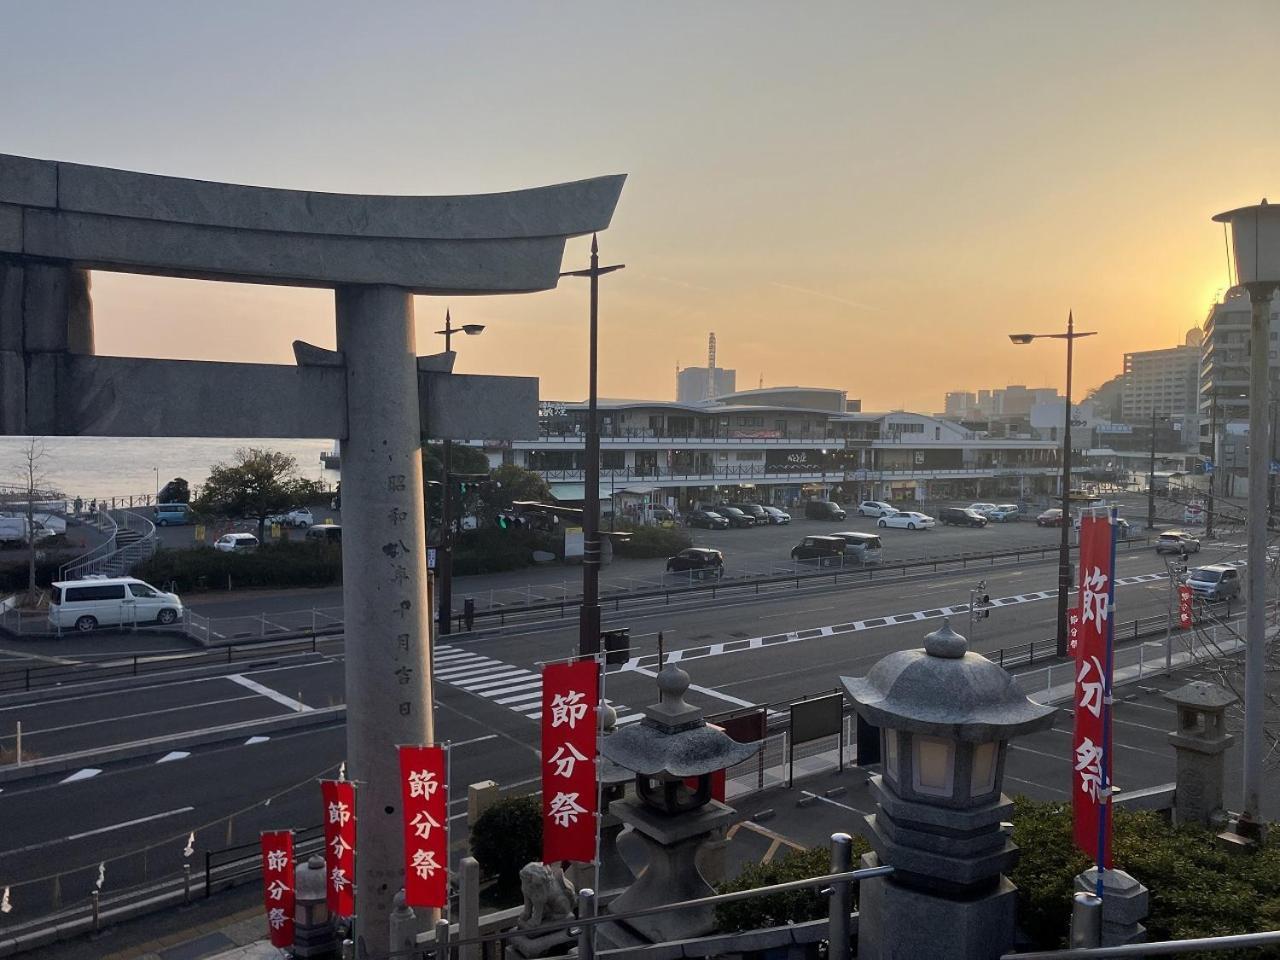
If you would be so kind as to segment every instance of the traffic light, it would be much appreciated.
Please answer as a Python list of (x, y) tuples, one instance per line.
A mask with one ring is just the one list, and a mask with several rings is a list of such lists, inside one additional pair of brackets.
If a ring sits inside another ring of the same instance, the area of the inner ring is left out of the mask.
[(991, 599), (989, 594), (983, 594), (980, 599), (980, 603), (983, 608), (980, 613), (980, 619), (988, 619), (990, 615), (990, 609)]

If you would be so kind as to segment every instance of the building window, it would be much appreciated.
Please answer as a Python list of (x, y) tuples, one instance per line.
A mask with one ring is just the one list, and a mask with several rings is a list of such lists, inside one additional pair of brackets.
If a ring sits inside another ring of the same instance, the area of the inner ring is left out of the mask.
[(914, 748), (913, 765), (913, 789), (919, 793), (933, 796), (950, 797), (953, 791), (954, 757), (955, 742), (943, 739), (916, 734), (912, 739)]

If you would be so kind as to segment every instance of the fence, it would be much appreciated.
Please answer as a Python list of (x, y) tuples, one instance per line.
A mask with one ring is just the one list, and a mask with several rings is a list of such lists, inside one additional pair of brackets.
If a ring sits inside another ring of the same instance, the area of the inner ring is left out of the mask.
[(188, 609), (184, 611), (183, 627), (187, 635), (206, 646), (243, 639), (278, 637), (282, 635), (310, 634), (314, 640), (315, 635), (340, 631), (344, 623), (342, 606), (263, 614), (219, 617), (205, 617)]

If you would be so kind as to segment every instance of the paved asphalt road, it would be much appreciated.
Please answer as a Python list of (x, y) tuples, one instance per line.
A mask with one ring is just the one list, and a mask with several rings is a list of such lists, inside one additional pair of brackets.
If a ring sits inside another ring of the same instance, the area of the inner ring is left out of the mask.
[[(51, 876), (81, 867), (79, 875), (62, 877), (62, 890), (87, 889), (98, 862), (153, 844), (144, 868), (150, 874), (177, 870), (187, 835), (194, 830), (199, 864), (204, 850), (251, 842), (262, 829), (318, 823), (319, 802), (314, 779), (334, 772), (344, 753), (342, 724), (275, 734), (263, 742), (234, 741), (183, 751), (186, 755), (144, 757), (5, 785), (0, 801), (0, 884), (11, 884), (27, 903), (49, 902), (54, 894)], [(673, 610), (656, 607), (605, 618), (607, 625), (631, 625), (637, 659), (607, 677), (607, 694), (625, 718), (655, 699), (652, 668), (658, 630), (694, 677), (693, 697), (711, 713), (833, 689), (842, 675), (858, 675), (891, 650), (917, 646), (949, 607), (966, 605), (977, 571), (912, 581), (818, 588)], [(12, 747), (14, 721), (23, 721), (25, 751), (47, 756), (342, 703), (344, 643), (337, 637), (310, 653), (276, 663), (242, 665), (233, 675), (201, 678), (159, 674), (146, 687), (84, 695), (71, 688), (55, 699), (22, 706), (0, 700), (0, 745)], [(459, 638), (439, 648), (436, 666), (439, 735), (454, 742), (455, 813), (465, 808), (464, 784), (491, 777), (506, 786), (532, 781), (537, 772), (538, 662), (575, 653), (577, 628), (571, 624), (528, 635)], [(987, 571), (988, 592), (1002, 603), (973, 631), (971, 647), (983, 653), (1052, 635), (1056, 566), (1050, 561)], [(1117, 776), (1132, 788), (1169, 780), (1172, 758), (1163, 740), (1173, 717), (1157, 705), (1117, 711), (1117, 736), (1126, 745), (1117, 753)], [(1044, 733), (1013, 750), (1009, 770), (1009, 788), (1045, 798), (1066, 796), (1065, 719), (1057, 733)], [(1120, 555), (1120, 619), (1163, 613), (1168, 598), (1163, 563), (1150, 549)], [(140, 854), (110, 867), (117, 883), (142, 876), (144, 866)], [(888, 531), (895, 540), (969, 536), (970, 531), (919, 533)], [(81, 637), (38, 654), (74, 660)], [(1207, 547), (1204, 560), (1240, 556), (1240, 545)], [(968, 633), (968, 613), (956, 612), (956, 627)]]

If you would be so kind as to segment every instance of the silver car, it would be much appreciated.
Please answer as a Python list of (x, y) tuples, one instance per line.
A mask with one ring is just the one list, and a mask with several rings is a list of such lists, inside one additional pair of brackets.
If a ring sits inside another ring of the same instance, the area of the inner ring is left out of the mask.
[(1183, 531), (1172, 530), (1161, 533), (1156, 542), (1155, 549), (1156, 553), (1170, 553), (1185, 556), (1190, 553), (1199, 553), (1201, 546), (1200, 541), (1190, 534)]

